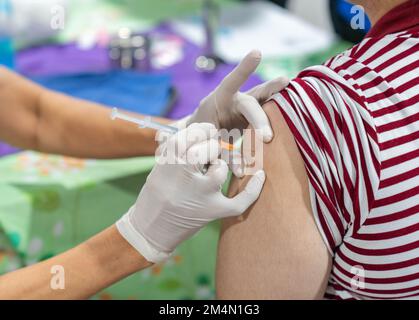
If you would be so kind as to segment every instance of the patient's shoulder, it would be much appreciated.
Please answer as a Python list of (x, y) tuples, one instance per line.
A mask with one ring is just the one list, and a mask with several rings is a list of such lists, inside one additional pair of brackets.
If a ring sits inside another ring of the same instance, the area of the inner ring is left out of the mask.
[[(331, 259), (317, 227), (311, 209), (307, 175), (304, 167), (304, 163), (299, 152), (293, 136), (274, 102), (266, 103), (264, 108), (272, 124), (274, 138), (272, 142), (263, 146), (263, 167), (266, 173), (265, 186), (258, 200), (243, 216), (224, 221), (220, 239), (217, 266), (217, 296), (222, 299), (309, 299), (322, 298), (330, 271)], [(233, 179), (229, 194), (233, 196), (245, 188), (248, 178)], [(244, 140), (249, 139), (250, 130), (246, 130)]]
[[(312, 209), (320, 230), (331, 253), (342, 243), (344, 237), (357, 231), (369, 215), (379, 184), (380, 167), (379, 152), (379, 145), (373, 121), (366, 109), (362, 98), (347, 84), (345, 79), (326, 66), (315, 66), (304, 71), (290, 83), (289, 87), (271, 97), (289, 129), (297, 144), (306, 168), (312, 194)], [(359, 190), (358, 194), (354, 196), (353, 190)]]

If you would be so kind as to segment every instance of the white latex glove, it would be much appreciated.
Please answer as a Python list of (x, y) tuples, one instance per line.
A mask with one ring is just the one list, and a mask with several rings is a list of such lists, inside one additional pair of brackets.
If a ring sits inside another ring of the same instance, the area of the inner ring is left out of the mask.
[[(126, 240), (150, 262), (158, 263), (166, 259), (180, 243), (193, 235), (209, 222), (219, 219), (242, 214), (259, 196), (265, 180), (265, 173), (261, 170), (254, 175), (243, 192), (233, 198), (226, 198), (221, 191), (222, 185), (227, 180), (228, 168), (226, 163), (218, 158), (219, 150), (219, 143), (217, 137), (217, 131), (211, 123), (194, 124), (172, 136), (163, 146), (167, 152), (178, 150), (176, 157), (178, 164), (162, 164), (158, 161), (148, 178), (135, 204), (117, 223), (118, 230)], [(184, 163), (191, 159), (199, 159), (201, 163), (210, 163), (207, 173), (203, 174), (200, 165)]]
[(183, 128), (193, 123), (207, 122), (215, 125), (217, 129), (225, 129), (230, 130), (235, 129), (244, 130), (249, 124), (255, 129), (261, 130), (264, 142), (268, 142), (272, 140), (273, 134), (269, 120), (261, 105), (270, 97), (275, 93), (282, 90), (289, 84), (289, 80), (284, 77), (280, 77), (260, 85), (245, 93), (238, 92), (239, 90), (257, 68), (261, 61), (262, 56), (259, 51), (254, 50), (248, 54), (241, 62), (221, 83), (211, 94), (202, 100), (197, 110), (191, 115), (174, 124), (179, 128)]

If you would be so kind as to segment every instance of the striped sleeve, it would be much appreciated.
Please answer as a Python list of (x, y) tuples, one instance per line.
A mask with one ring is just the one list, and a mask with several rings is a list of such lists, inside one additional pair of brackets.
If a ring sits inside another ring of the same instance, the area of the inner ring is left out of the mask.
[(378, 188), (380, 167), (378, 142), (374, 125), (363, 100), (338, 74), (325, 66), (317, 66), (303, 71), (296, 79), (292, 81), (288, 88), (273, 96), (272, 100), (277, 104), (296, 141), (304, 162), (309, 180), (312, 209), (318, 227), (329, 250), (332, 255), (346, 236), (350, 236), (358, 230), (367, 217), (373, 205), (375, 192)]

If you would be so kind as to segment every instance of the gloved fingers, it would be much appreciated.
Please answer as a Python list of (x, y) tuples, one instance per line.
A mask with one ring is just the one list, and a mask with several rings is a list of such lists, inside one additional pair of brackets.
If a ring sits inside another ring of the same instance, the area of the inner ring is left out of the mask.
[(215, 159), (209, 166), (206, 175), (210, 180), (211, 184), (216, 188), (220, 188), (225, 182), (227, 179), (229, 171), (229, 169), (227, 164), (224, 160), (220, 159)]
[(261, 61), (261, 55), (260, 51), (254, 50), (245, 56), (239, 64), (221, 83), (217, 91), (217, 98), (223, 99), (222, 95), (232, 96), (239, 91), (241, 87), (248, 79), (252, 73), (254, 73)]
[(240, 178), (244, 177), (244, 172), (243, 157), (240, 151), (236, 150), (232, 151), (234, 152), (230, 152), (229, 157), (229, 163), (228, 165), (234, 176)]
[(174, 135), (166, 131), (157, 131), (155, 138), (155, 139), (158, 144), (155, 154), (158, 157), (163, 157), (167, 155), (167, 143), (169, 140), (169, 139)]
[(288, 86), (290, 81), (287, 77), (279, 77), (277, 78), (259, 85), (253, 88), (247, 92), (247, 94), (252, 96), (258, 101), (261, 103), (265, 102), (268, 99), (273, 95), (278, 92), (282, 90)]
[(186, 154), (186, 158), (185, 160), (188, 165), (192, 166), (202, 173), (207, 165), (215, 161), (219, 157), (221, 149), (219, 143), (217, 139), (212, 139), (195, 144), (188, 149)]
[(195, 123), (184, 129), (170, 137), (165, 145), (167, 155), (180, 159), (184, 158), (188, 149), (194, 145), (204, 141), (206, 141), (218, 135), (218, 132), (213, 124), (207, 123)]
[(260, 170), (251, 178), (243, 191), (233, 198), (227, 199), (230, 203), (231, 212), (230, 210), (230, 216), (235, 216), (240, 215), (246, 211), (259, 197), (264, 185), (266, 179), (266, 175), (264, 171)]
[(270, 142), (273, 138), (273, 133), (269, 119), (262, 107), (257, 100), (253, 97), (245, 94), (239, 93), (236, 97), (236, 101), (237, 107), (240, 113), (245, 117), (248, 122), (253, 128), (261, 133), (264, 142)]

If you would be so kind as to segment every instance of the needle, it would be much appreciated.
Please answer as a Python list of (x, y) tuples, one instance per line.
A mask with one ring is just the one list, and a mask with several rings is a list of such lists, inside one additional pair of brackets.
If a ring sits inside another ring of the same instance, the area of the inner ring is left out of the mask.
[[(121, 119), (133, 123), (137, 124), (141, 128), (149, 128), (170, 133), (171, 134), (175, 134), (180, 130), (177, 128), (172, 126), (166, 125), (153, 121), (151, 117), (147, 117), (143, 119), (141, 119), (119, 112), (117, 108), (112, 108), (111, 118), (112, 120)], [(229, 151), (233, 151), (237, 148), (234, 145), (220, 140), (220, 145), (222, 149)]]

